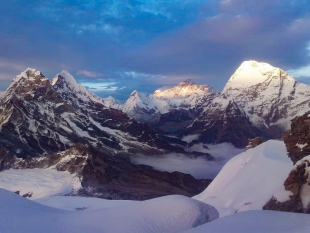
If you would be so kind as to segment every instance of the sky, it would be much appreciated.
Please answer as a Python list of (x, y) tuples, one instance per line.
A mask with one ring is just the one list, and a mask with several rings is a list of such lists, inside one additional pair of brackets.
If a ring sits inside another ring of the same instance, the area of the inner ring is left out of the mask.
[(121, 100), (126, 99), (134, 89), (149, 94), (161, 87), (171, 87), (186, 79), (191, 79), (198, 84), (208, 84), (220, 91), (233, 73), (244, 60), (255, 60), (268, 63), (287, 71), (299, 81), (310, 85), (310, 1), (306, 0), (156, 0), (56, 0), (52, 1), (38, 0), (2, 0), (0, 6), (0, 91), (5, 90), (13, 78), (28, 67), (37, 69), (50, 79), (63, 70), (67, 70), (83, 85), (101, 97), (112, 96)]

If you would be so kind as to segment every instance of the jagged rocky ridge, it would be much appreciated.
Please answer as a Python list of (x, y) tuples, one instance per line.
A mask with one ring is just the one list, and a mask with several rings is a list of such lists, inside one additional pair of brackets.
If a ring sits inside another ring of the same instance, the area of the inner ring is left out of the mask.
[(185, 152), (181, 147), (170, 144), (159, 137), (145, 124), (141, 124), (130, 118), (120, 111), (105, 107), (103, 100), (88, 91), (76, 82), (74, 78), (65, 71), (59, 74), (51, 81), (44, 77), (40, 72), (33, 69), (27, 69), (26, 71), (15, 77), (12, 83), (0, 100), (0, 170), (12, 168), (54, 167), (59, 170), (66, 170), (79, 175), (84, 186), (98, 188), (121, 194), (127, 193), (133, 199), (142, 194), (143, 198), (175, 193), (183, 194), (188, 196), (201, 191), (211, 181), (205, 180), (196, 180), (191, 176), (176, 172), (171, 174), (155, 171), (146, 166), (137, 166), (130, 163), (129, 154), (140, 153), (150, 155), (156, 155), (171, 152)]

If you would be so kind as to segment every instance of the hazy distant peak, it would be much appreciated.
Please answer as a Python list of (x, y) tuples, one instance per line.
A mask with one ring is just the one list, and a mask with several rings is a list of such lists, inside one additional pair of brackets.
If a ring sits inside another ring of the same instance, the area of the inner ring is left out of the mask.
[(177, 98), (185, 98), (193, 94), (202, 95), (206, 94), (207, 93), (212, 93), (216, 92), (215, 89), (207, 85), (198, 85), (196, 84), (189, 79), (179, 83), (177, 86), (167, 89), (157, 89), (153, 94), (155, 97), (160, 98), (168, 99)]

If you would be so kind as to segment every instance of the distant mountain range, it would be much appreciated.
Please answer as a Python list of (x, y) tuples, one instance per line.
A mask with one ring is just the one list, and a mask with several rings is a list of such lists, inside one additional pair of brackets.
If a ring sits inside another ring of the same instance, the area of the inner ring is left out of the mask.
[(130, 162), (130, 155), (141, 153), (149, 156), (170, 153), (185, 153), (184, 149), (176, 144), (172, 145), (157, 135), (145, 124), (139, 123), (120, 111), (105, 106), (106, 102), (80, 85), (68, 72), (64, 71), (54, 77), (52, 81), (43, 76), (41, 72), (34, 69), (27, 69), (15, 78), (0, 100), (0, 171), (12, 168), (46, 168), (52, 166), (61, 171), (66, 170), (79, 176), (84, 187), (91, 187), (97, 189), (97, 194), (103, 189), (106, 196), (110, 193), (113, 197), (136, 199), (142, 199), (174, 193), (178, 193), (189, 196), (202, 190), (207, 186), (210, 180), (196, 180), (192, 176), (177, 172), (171, 173), (156, 171), (147, 166), (135, 165)]
[[(11, 168), (54, 167), (59, 170), (66, 170), (79, 176), (83, 186), (95, 189), (97, 193), (103, 190), (114, 197), (119, 195), (128, 199), (142, 199), (174, 193), (178, 193), (189, 196), (200, 192), (209, 184), (211, 180), (197, 180), (191, 176), (177, 172), (172, 173), (155, 171), (149, 166), (135, 165), (130, 162), (130, 156), (136, 154), (155, 156), (170, 153), (180, 153), (193, 157), (201, 156), (207, 159), (212, 159), (212, 155), (187, 149), (197, 143), (209, 144), (228, 142), (240, 148), (245, 147), (249, 138), (262, 136), (266, 139), (273, 138), (280, 138), (283, 132), (289, 129), (291, 119), (309, 110), (310, 86), (299, 83), (282, 70), (265, 63), (245, 61), (230, 78), (222, 91), (218, 92), (210, 86), (194, 84), (191, 80), (187, 80), (172, 88), (164, 90), (157, 90), (152, 94), (146, 94), (133, 91), (126, 102), (122, 104), (111, 97), (103, 99), (98, 97), (76, 82), (72, 75), (65, 71), (58, 74), (50, 81), (39, 71), (29, 68), (14, 78), (12, 83), (0, 99), (0, 171)], [(184, 142), (182, 137), (192, 135), (193, 142)]]
[(291, 120), (296, 116), (300, 115), (307, 111), (309, 107), (310, 95), (310, 87), (305, 84), (299, 83), (291, 77), (283, 70), (272, 66), (268, 64), (254, 61), (245, 61), (241, 65), (230, 78), (222, 91), (218, 92), (213, 88), (207, 85), (195, 85), (191, 80), (187, 80), (170, 89), (162, 90), (157, 90), (152, 94), (148, 95), (134, 91), (123, 105), (113, 106), (140, 122), (148, 123), (155, 132), (163, 134), (172, 134), (180, 137), (191, 134), (197, 134), (199, 141), (206, 143), (213, 143), (230, 142), (239, 147), (245, 147), (248, 138), (252, 138), (256, 136), (262, 136), (267, 139), (272, 138), (280, 138), (283, 132), (289, 129)]

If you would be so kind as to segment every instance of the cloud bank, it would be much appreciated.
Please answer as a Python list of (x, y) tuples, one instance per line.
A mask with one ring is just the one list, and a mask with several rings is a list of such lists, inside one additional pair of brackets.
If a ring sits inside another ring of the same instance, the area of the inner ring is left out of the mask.
[(139, 154), (131, 157), (131, 162), (135, 164), (141, 164), (148, 165), (159, 171), (166, 171), (170, 172), (177, 171), (191, 175), (198, 179), (208, 178), (209, 179), (214, 179), (226, 162), (234, 156), (244, 151), (244, 149), (239, 149), (227, 143), (215, 145), (208, 145), (209, 149), (204, 149), (202, 144), (193, 146), (191, 150), (206, 152), (214, 156), (215, 160), (213, 161), (208, 161), (202, 158), (191, 158), (183, 154), (172, 153), (164, 155), (156, 156), (150, 156)]

